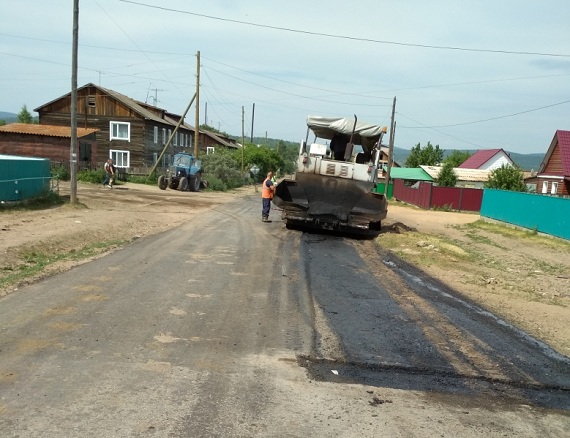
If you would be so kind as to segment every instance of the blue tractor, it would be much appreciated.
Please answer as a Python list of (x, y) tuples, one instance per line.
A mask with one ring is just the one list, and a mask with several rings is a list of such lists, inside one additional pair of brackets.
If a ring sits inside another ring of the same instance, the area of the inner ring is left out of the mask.
[(202, 172), (201, 161), (195, 159), (194, 155), (185, 153), (178, 153), (174, 155), (172, 165), (169, 166), (165, 175), (160, 175), (158, 179), (158, 185), (161, 190), (164, 190), (168, 187), (175, 190), (185, 191), (188, 190), (196, 192), (200, 189), (202, 178)]

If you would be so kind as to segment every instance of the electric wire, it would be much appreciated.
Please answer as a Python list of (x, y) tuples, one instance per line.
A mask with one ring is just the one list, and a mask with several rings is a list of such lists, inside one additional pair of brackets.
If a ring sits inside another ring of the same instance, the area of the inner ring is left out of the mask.
[(128, 0), (119, 0), (119, 1), (140, 6), (199, 17), (214, 20), (274, 30), (332, 38), (364, 42), (429, 49), (446, 50), (486, 53), (541, 56), (552, 57), (570, 57), (570, 54), (561, 54), (540, 52), (520, 51), (513, 51), (498, 49), (486, 49), (470, 48), (455, 46), (443, 46), (401, 42), (385, 40), (381, 40), (325, 33), (282, 27), (219, 17), (187, 11)]

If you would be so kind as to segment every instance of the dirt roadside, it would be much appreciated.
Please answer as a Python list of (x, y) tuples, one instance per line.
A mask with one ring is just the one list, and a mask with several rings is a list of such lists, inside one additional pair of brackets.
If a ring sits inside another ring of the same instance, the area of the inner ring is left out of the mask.
[(393, 202), (389, 206), (388, 218), (383, 225), (383, 233), (377, 241), (381, 247), (418, 267), (423, 271), (444, 283), (479, 305), (545, 342), (564, 355), (570, 356), (570, 266), (570, 242), (502, 225), (483, 221), (478, 214), (440, 211), (427, 211)]
[[(382, 248), (410, 262), (482, 306), (549, 344), (562, 354), (570, 357), (570, 243), (503, 227), (489, 226), (480, 222), (477, 214), (438, 211), (426, 211), (391, 202), (387, 219), (383, 225), (384, 231), (376, 241)], [(109, 189), (98, 185), (78, 183), (78, 206), (67, 205), (36, 211), (0, 211), (0, 296), (16, 292), (18, 287), (100, 256), (130, 241), (164, 231), (212, 208), (240, 197), (259, 194), (252, 186), (225, 193), (162, 191), (157, 187), (128, 183)], [(69, 196), (69, 183), (61, 183), (60, 195)]]

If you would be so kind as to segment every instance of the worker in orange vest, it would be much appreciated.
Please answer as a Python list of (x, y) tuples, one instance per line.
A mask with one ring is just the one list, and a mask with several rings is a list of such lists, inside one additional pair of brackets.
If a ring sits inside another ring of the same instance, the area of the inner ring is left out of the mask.
[(270, 170), (267, 175), (266, 179), (263, 181), (262, 190), (262, 222), (269, 222), (269, 216), (271, 205), (271, 201), (273, 198), (275, 190), (275, 185), (272, 180), (273, 174)]

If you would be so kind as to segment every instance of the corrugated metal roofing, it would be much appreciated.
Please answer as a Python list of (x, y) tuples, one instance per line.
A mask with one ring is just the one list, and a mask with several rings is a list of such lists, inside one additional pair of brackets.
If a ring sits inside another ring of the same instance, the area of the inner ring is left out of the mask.
[(476, 151), (473, 155), (460, 165), (459, 168), (470, 169), (478, 169), (497, 154), (502, 151), (505, 152), (501, 149), (489, 149), (485, 150), (480, 150)]
[[(488, 178), (491, 171), (487, 170), (475, 169), (470, 169), (454, 168), (453, 170), (459, 181), (486, 182)], [(421, 168), (425, 170), (434, 180), (438, 178), (439, 173), (442, 168), (441, 166), (426, 166), (422, 165)]]
[(390, 171), (390, 179), (400, 179), (422, 181), (433, 181), (433, 179), (426, 171), (421, 168), (412, 168), (392, 167)]
[[(42, 125), (36, 124), (13, 123), (1, 126), (0, 127), (0, 132), (4, 132), (21, 134), (38, 135), (54, 137), (58, 137), (71, 138), (71, 127), (65, 126)], [(77, 133), (78, 139), (98, 131), (100, 129), (92, 128), (77, 128)]]
[(0, 154), (0, 160), (4, 160), (25, 161), (45, 161), (46, 159), (45, 158), (41, 158), (22, 156), (10, 155), (4, 154)]

